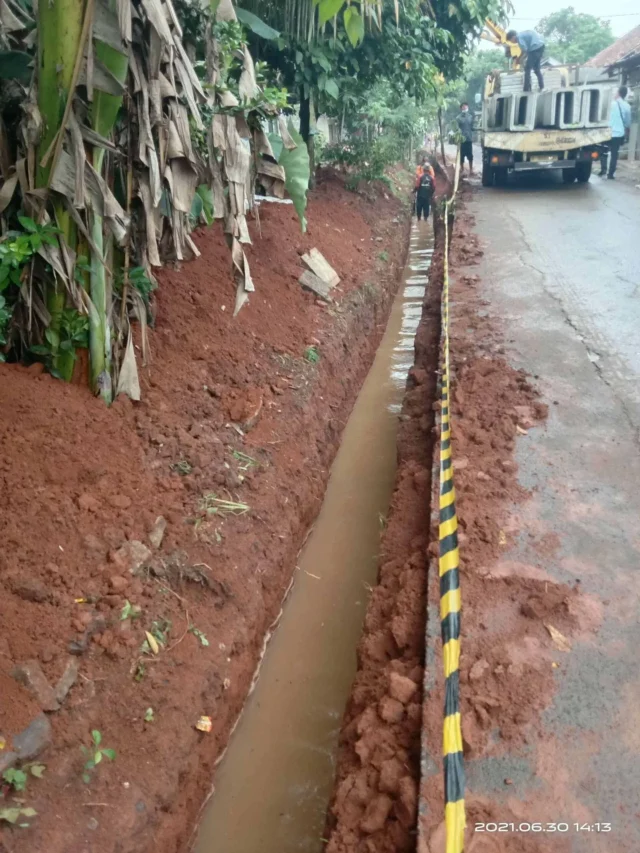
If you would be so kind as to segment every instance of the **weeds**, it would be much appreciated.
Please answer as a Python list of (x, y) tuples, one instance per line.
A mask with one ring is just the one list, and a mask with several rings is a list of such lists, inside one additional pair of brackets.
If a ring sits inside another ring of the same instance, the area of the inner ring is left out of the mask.
[(253, 467), (258, 466), (259, 463), (252, 457), (242, 452), (237, 450), (232, 450), (232, 456), (240, 463), (237, 468), (241, 471), (246, 471)]
[(249, 504), (233, 501), (218, 497), (215, 493), (207, 493), (201, 498), (199, 508), (201, 512), (204, 512), (208, 515), (242, 515), (250, 510)]
[(12, 788), (14, 792), (21, 792), (26, 790), (29, 774), (37, 778), (42, 778), (45, 770), (46, 766), (42, 764), (32, 764), (30, 765), (25, 765), (23, 769), (11, 768), (7, 769), (2, 775), (2, 779)]
[(162, 618), (157, 620), (154, 620), (149, 631), (145, 631), (146, 638), (143, 642), (140, 649), (141, 653), (146, 654), (158, 654), (161, 647), (167, 646), (172, 624), (169, 620)]
[(383, 261), (387, 262), (389, 258), (389, 255), (387, 250), (383, 250), (378, 254), (378, 258)]
[(309, 346), (304, 353), (304, 357), (309, 363), (313, 364), (317, 364), (320, 360), (320, 354), (315, 346)]
[(92, 741), (92, 746), (88, 748), (82, 744), (80, 748), (83, 754), (87, 759), (83, 771), (82, 778), (85, 784), (89, 784), (98, 765), (102, 762), (103, 757), (113, 761), (117, 757), (114, 749), (101, 747), (102, 739), (102, 733), (98, 730), (91, 731)]
[(148, 723), (151, 723), (155, 721), (154, 708), (150, 707), (146, 709), (144, 717), (144, 721)]
[(120, 620), (124, 621), (130, 618), (132, 620), (140, 617), (142, 612), (141, 607), (137, 605), (132, 605), (127, 599), (122, 608), (120, 616)]
[(200, 642), (203, 647), (208, 647), (210, 644), (205, 634), (199, 629), (192, 625), (189, 628), (189, 633), (193, 634)]
[(31, 807), (10, 807), (6, 808), (0, 808), (0, 821), (4, 821), (13, 825), (17, 824), (22, 828), (27, 828), (30, 824), (27, 822), (18, 822), (21, 817), (31, 818), (37, 816), (37, 812)]
[(170, 469), (181, 476), (186, 476), (190, 474), (193, 470), (191, 464), (186, 460), (181, 460), (177, 462), (170, 465)]

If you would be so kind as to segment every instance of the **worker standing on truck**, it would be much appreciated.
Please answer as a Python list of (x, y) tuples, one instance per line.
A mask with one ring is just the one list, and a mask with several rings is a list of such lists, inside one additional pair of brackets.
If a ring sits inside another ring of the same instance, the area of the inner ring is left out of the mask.
[(474, 118), (473, 113), (470, 112), (468, 103), (464, 102), (460, 106), (460, 112), (456, 118), (456, 120), (462, 139), (460, 150), (460, 167), (462, 171), (466, 159), (469, 164), (469, 175), (473, 175), (473, 128)]
[[(611, 139), (607, 146), (609, 150), (602, 155), (600, 177), (607, 176), (610, 181), (614, 179), (618, 160), (619, 150), (630, 132), (631, 122), (631, 109), (629, 104), (626, 100), (628, 90), (626, 86), (620, 86), (611, 105), (610, 116)], [(608, 155), (610, 151), (610, 157), (608, 175), (607, 170)]]
[(541, 63), (545, 48), (545, 42), (542, 36), (536, 30), (526, 30), (519, 33), (514, 30), (510, 30), (506, 37), (507, 41), (513, 44), (517, 43), (525, 54), (524, 91), (531, 92), (531, 71), (535, 73), (538, 83), (541, 92), (544, 87), (544, 83), (541, 71)]

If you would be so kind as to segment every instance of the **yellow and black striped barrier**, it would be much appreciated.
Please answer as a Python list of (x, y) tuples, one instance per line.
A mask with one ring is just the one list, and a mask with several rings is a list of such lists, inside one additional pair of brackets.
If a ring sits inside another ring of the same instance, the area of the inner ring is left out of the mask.
[(441, 392), (441, 427), (439, 481), (439, 564), (440, 612), (445, 688), (443, 746), (446, 842), (446, 853), (462, 853), (464, 848), (465, 816), (464, 794), (465, 790), (459, 687), (460, 640), (461, 632), (461, 601), (457, 523), (451, 439), (449, 335), (449, 209), (455, 198), (459, 181), (460, 159), (458, 151), (453, 192), (445, 207), (444, 215), (445, 233), (442, 308), (442, 332), (443, 344)]

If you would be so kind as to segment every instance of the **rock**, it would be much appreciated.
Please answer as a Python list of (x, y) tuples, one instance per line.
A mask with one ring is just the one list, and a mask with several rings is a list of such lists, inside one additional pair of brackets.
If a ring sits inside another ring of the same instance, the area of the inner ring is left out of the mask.
[(469, 672), (469, 680), (473, 682), (481, 680), (488, 672), (490, 668), (490, 664), (484, 659), (479, 659), (474, 663)]
[(55, 697), (59, 704), (63, 704), (70, 690), (77, 680), (79, 672), (79, 663), (77, 658), (69, 658), (65, 667), (64, 671), (57, 684), (55, 690)]
[(88, 512), (95, 513), (100, 509), (100, 503), (92, 494), (84, 493), (78, 498), (77, 502), (80, 509)]
[(468, 467), (469, 463), (469, 459), (465, 457), (453, 460), (453, 464), (454, 470), (461, 471), (459, 470), (464, 470)]
[(417, 812), (418, 795), (416, 782), (410, 776), (406, 776), (399, 782), (398, 799), (395, 806), (395, 812), (401, 824), (407, 829), (412, 828), (415, 824)]
[(151, 558), (152, 554), (151, 550), (141, 542), (137, 540), (132, 540), (127, 542), (114, 552), (110, 554), (110, 559), (124, 571), (135, 572)]
[(50, 594), (48, 590), (42, 582), (35, 578), (14, 578), (11, 584), (11, 588), (14, 593), (24, 600), (36, 603), (41, 603), (49, 600)]
[(112, 589), (115, 593), (122, 593), (126, 590), (129, 585), (129, 579), (118, 575), (115, 575), (110, 578), (109, 582)]
[(15, 680), (27, 687), (35, 696), (43, 711), (56, 711), (60, 708), (57, 700), (53, 689), (47, 680), (42, 670), (38, 661), (31, 660), (17, 666), (14, 670), (12, 674)]
[(380, 775), (378, 785), (380, 791), (388, 794), (395, 795), (399, 788), (400, 779), (407, 773), (406, 768), (400, 760), (394, 757), (383, 761), (380, 767)]
[(160, 549), (167, 527), (167, 521), (163, 516), (159, 516), (156, 520), (149, 534), (149, 540), (154, 549)]
[(104, 554), (106, 551), (106, 546), (95, 534), (88, 534), (83, 537), (83, 544), (86, 550), (90, 552), (100, 553)]
[(392, 798), (385, 794), (381, 794), (371, 800), (366, 809), (360, 824), (361, 831), (367, 834), (372, 834), (382, 829), (391, 811), (393, 804)]
[(390, 723), (397, 723), (401, 721), (404, 715), (404, 705), (396, 699), (389, 696), (385, 696), (379, 701), (378, 712), (383, 721)]
[(36, 758), (50, 746), (52, 739), (51, 725), (48, 718), (45, 714), (41, 714), (25, 729), (20, 734), (13, 736), (13, 745), (18, 755), (21, 762), (32, 760)]
[(392, 698), (396, 699), (403, 704), (407, 704), (411, 699), (417, 689), (417, 685), (410, 679), (395, 672), (392, 672), (389, 681), (389, 693)]

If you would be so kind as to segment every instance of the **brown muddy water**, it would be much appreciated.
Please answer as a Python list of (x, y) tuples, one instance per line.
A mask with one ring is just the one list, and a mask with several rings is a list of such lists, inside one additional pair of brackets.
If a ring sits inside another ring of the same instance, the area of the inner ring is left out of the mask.
[(322, 834), (334, 779), (336, 750), (342, 717), (356, 670), (356, 648), (359, 640), (370, 587), (376, 583), (380, 531), (388, 509), (396, 474), (396, 433), (408, 372), (414, 361), (414, 338), (420, 319), (433, 242), (431, 222), (418, 225), (413, 221), (407, 267), (382, 341), (343, 434), (319, 515), (299, 559), (294, 583), (263, 660), (256, 686), (246, 705), (223, 760), (217, 769), (212, 797), (206, 807), (195, 846), (195, 853), (319, 853), (323, 846)]

